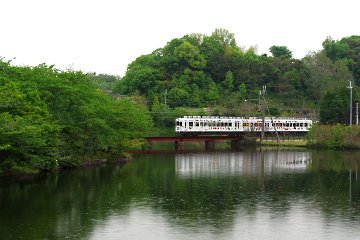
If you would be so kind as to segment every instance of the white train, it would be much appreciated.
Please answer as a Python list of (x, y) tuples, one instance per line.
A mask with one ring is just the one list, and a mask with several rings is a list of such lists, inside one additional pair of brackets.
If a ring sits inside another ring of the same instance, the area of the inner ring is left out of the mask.
[[(176, 119), (175, 126), (175, 131), (182, 134), (194, 135), (217, 134), (239, 135), (246, 132), (255, 133), (261, 133), (262, 129), (262, 119), (254, 117), (245, 118), (239, 117), (229, 117), (207, 116), (184, 116), (184, 117)], [(308, 132), (312, 125), (312, 120), (304, 118), (303, 119), (297, 118), (273, 118), (273, 119), (266, 117), (265, 120), (264, 131), (267, 133), (275, 132), (275, 128), (277, 132), (305, 133)]]

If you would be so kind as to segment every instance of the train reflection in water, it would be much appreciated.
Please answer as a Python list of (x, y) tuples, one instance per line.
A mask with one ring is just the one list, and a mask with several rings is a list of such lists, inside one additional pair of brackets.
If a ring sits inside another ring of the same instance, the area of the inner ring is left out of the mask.
[(200, 153), (178, 154), (175, 156), (176, 170), (177, 175), (181, 177), (197, 177), (210, 176), (253, 175), (264, 174), (268, 175), (293, 172), (305, 172), (311, 161), (309, 152), (295, 151), (259, 151), (255, 152), (222, 152)]

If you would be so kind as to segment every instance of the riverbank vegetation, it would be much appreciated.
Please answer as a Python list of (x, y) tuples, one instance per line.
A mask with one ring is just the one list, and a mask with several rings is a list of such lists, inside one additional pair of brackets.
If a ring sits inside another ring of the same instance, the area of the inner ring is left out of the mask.
[(339, 124), (334, 125), (316, 125), (312, 127), (308, 135), (308, 146), (315, 148), (321, 148), (342, 149), (360, 149), (360, 126), (347, 126)]
[(41, 65), (34, 67), (22, 67), (12, 66), (10, 62), (1, 60), (0, 65), (0, 174), (31, 173), (61, 167), (73, 167), (95, 158), (99, 154), (105, 154), (109, 156), (123, 156), (125, 152), (139, 144), (139, 139), (144, 136), (150, 125), (151, 121), (142, 97), (134, 95), (128, 98), (117, 101), (106, 95), (99, 90), (89, 76), (81, 72), (65, 71), (58, 70), (52, 66)]

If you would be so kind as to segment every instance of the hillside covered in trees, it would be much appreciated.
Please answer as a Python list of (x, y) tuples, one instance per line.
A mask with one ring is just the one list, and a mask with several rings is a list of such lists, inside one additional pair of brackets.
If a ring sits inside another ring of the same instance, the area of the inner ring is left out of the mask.
[(290, 50), (285, 46), (271, 46), (270, 51), (273, 56), (259, 55), (254, 48), (244, 49), (236, 43), (234, 35), (225, 29), (216, 29), (211, 36), (199, 34), (192, 34), (173, 39), (162, 48), (154, 50), (151, 54), (143, 55), (139, 57), (129, 65), (125, 76), (115, 85), (114, 92), (129, 95), (137, 92), (146, 97), (154, 118), (161, 126), (168, 118), (171, 122), (176, 114), (171, 111), (180, 107), (200, 109), (196, 114), (205, 114), (200, 110), (206, 107), (212, 109), (217, 114), (236, 116), (258, 115), (258, 105), (259, 92), (266, 84), (269, 109), (272, 115), (307, 117), (318, 119), (325, 123), (348, 123), (349, 93), (347, 87), (351, 79), (354, 86), (354, 103), (359, 100), (358, 91), (360, 84), (360, 36), (353, 36), (344, 38), (339, 41), (328, 38), (323, 41), (323, 50), (308, 55), (302, 59), (294, 59)]

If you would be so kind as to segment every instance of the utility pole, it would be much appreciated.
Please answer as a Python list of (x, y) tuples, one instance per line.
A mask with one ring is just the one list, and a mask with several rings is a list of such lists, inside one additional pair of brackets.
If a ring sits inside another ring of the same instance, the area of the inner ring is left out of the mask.
[(280, 141), (278, 132), (277, 131), (275, 124), (271, 115), (270, 112), (267, 102), (264, 96), (263, 95), (263, 99), (269, 115), (271, 120), (271, 123), (274, 128), (276, 134), (277, 140), (278, 145)]
[(350, 119), (349, 126), (352, 126), (352, 88), (353, 88), (351, 83), (351, 79), (349, 82), (349, 87), (348, 87), (350, 90), (350, 117), (349, 115)]
[(263, 86), (263, 91), (262, 89), (259, 93), (259, 109), (261, 109), (262, 119), (262, 124), (261, 137), (260, 141), (262, 142), (264, 138), (265, 134), (265, 119), (264, 110), (262, 106), (260, 105), (261, 95), (264, 95), (266, 92), (266, 86)]
[(356, 104), (356, 125), (360, 124), (359, 123), (359, 118), (358, 120), (359, 115), (358, 108), (358, 101)]
[(167, 89), (165, 89), (165, 101), (164, 102), (166, 107), (167, 105)]
[[(274, 128), (276, 134), (277, 140), (278, 145), (280, 141), (278, 132), (277, 131), (277, 130), (272, 117), (271, 116), (269, 108), (267, 102), (265, 98), (266, 88), (266, 86), (263, 86), (263, 90), (261, 92), (260, 90), (259, 99), (259, 103), (260, 101), (260, 96), (264, 97), (263, 98), (264, 106), (266, 106), (267, 110), (271, 120), (271, 123)], [(262, 127), (261, 140), (262, 140), (264, 136), (265, 123), (264, 110), (262, 105), (262, 117), (263, 115), (262, 123), (263, 121)]]
[(258, 103), (259, 111), (261, 111), (261, 98), (262, 90), (259, 91), (259, 96)]

